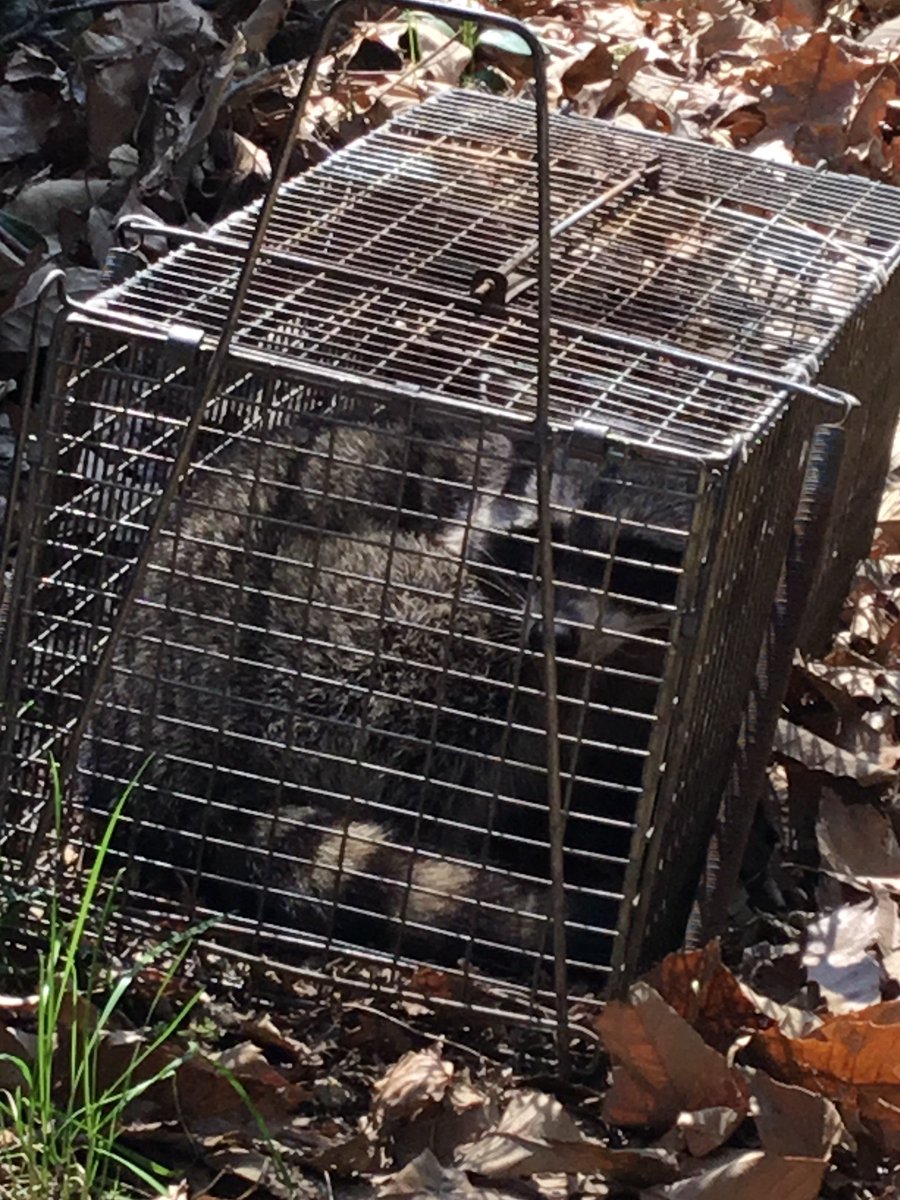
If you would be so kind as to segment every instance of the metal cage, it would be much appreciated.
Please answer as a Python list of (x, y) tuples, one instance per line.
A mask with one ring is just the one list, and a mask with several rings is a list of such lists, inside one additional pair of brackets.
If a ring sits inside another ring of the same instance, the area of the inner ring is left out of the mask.
[[(532, 107), (460, 90), (424, 103), (277, 191), (261, 221), (251, 208), (200, 236), (166, 231), (177, 245), (159, 264), (59, 319), (40, 411), (42, 452), (30, 473), (4, 655), (7, 723), (0, 762), (13, 832), (32, 837), (48, 787), (48, 755), (63, 759), (75, 813), (104, 812), (149, 757), (119, 832), (134, 910), (168, 904), (227, 914), (215, 939), (248, 938), (301, 969), (323, 971), (335, 953), (380, 964), (405, 987), (417, 962), (440, 965), (469, 1004), (485, 974), (504, 978), (502, 1009), (521, 1015), (559, 990), (561, 953), (575, 994), (607, 995), (681, 939), (724, 788), (783, 566), (817, 427), (846, 415), (844, 398), (821, 385), (842, 383), (881, 325), (894, 292), (900, 206), (890, 189), (565, 116), (549, 118), (549, 156), (535, 163)], [(866, 420), (896, 404), (879, 376)], [(546, 279), (536, 264), (552, 241), (552, 269)]]

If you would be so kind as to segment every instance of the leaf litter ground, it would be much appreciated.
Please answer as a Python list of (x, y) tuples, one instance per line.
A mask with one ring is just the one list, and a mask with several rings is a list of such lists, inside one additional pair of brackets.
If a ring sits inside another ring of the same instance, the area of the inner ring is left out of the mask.
[[(898, 448), (871, 557), (861, 566), (832, 647), (824, 659), (797, 663), (771, 769), (766, 814), (770, 831), (734, 906), (724, 943), (675, 955), (584, 1027), (583, 1075), (566, 1086), (539, 1073), (538, 1045), (500, 1022), (455, 1020), (428, 1003), (449, 985), (439, 971), (421, 980), (424, 1000), (387, 1011), (372, 994), (327, 994), (269, 968), (234, 964), (200, 948), (166, 988), (162, 1003), (176, 1010), (203, 980), (206, 995), (191, 1028), (198, 1048), (178, 1069), (176, 1086), (150, 1088), (128, 1114), (122, 1142), (170, 1162), (178, 1179), (170, 1196), (554, 1197), (577, 1194), (742, 1200), (879, 1197), (900, 1195), (900, 809), (900, 452)], [(73, 296), (92, 293), (121, 217), (138, 213), (199, 230), (261, 194), (297, 87), (318, 6), (299, 0), (168, 0), (112, 6), (9, 0), (0, 11), (0, 475), (7, 471), (18, 417), (17, 398), (37, 288), (51, 269), (62, 268)], [(644, 3), (511, 0), (502, 9), (528, 20), (547, 46), (554, 99), (585, 115), (705, 140), (778, 161), (808, 163), (900, 183), (900, 3), (806, 0), (648, 0)], [(417, 33), (423, 70), (409, 70), (409, 24), (388, 14), (382, 24), (360, 26), (329, 61), (294, 159), (300, 170), (405, 106), (468, 75), (501, 93), (520, 89), (528, 68), (509, 39), (485, 36), (473, 49), (423, 23)], [(28, 1054), (36, 997), (21, 991), (0, 997), (0, 1052)], [(102, 1059), (113, 1078), (131, 1039), (147, 1036), (139, 1003), (104, 1040)], [(139, 982), (148, 1003), (158, 1003), (159, 975), (149, 968)], [(123, 943), (111, 957), (126, 964), (136, 948)], [(161, 1060), (185, 1051), (174, 1043), (158, 1050)]]

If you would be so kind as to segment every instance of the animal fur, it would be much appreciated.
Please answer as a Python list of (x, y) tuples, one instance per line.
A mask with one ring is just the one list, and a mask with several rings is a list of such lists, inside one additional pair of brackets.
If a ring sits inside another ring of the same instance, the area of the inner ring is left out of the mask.
[[(149, 753), (153, 756), (130, 803), (134, 852), (214, 889), (221, 904), (292, 927), (449, 962), (470, 953), (476, 943), (492, 964), (503, 948), (537, 954), (547, 938), (546, 842), (546, 791), (539, 655), (541, 634), (534, 582), (534, 463), (506, 435), (384, 420), (378, 425), (303, 422), (227, 453), (179, 504), (170, 534), (154, 554), (140, 599), (121, 640), (93, 728), (94, 799), (107, 806)], [(593, 667), (629, 645), (628, 635), (659, 628), (674, 594), (680, 552), (678, 535), (656, 531), (650, 541), (662, 575), (628, 559), (647, 557), (645, 523), (682, 528), (685, 514), (645, 486), (651, 475), (638, 469), (628, 484), (613, 471), (574, 461), (556, 473), (557, 615), (564, 767), (572, 854), (598, 837), (578, 776), (623, 773), (622, 753), (599, 744), (625, 738), (629, 722), (608, 714), (604, 731), (584, 725), (584, 700), (613, 687)], [(610, 592), (618, 574), (632, 600), (605, 599), (596, 587), (612, 539), (618, 541)], [(630, 787), (641, 762), (639, 745), (624, 755)], [(635, 527), (596, 519), (599, 512), (631, 517)], [(602, 922), (615, 923), (612, 900)], [(627, 856), (627, 835), (614, 850)]]

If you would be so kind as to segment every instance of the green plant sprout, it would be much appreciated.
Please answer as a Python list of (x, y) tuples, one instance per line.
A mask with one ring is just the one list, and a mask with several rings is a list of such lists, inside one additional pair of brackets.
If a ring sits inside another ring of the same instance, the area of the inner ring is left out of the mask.
[[(114, 915), (118, 876), (108, 886), (103, 884), (103, 871), (117, 823), (140, 775), (123, 792), (109, 817), (73, 915), (65, 917), (56, 887), (48, 893), (44, 922), (45, 940), (38, 962), (36, 1026), (32, 1053), (0, 1053), (0, 1194), (8, 1200), (114, 1200), (135, 1195), (135, 1188), (159, 1196), (167, 1186), (167, 1168), (119, 1146), (128, 1106), (150, 1088), (170, 1079), (200, 1050), (194, 1040), (160, 1066), (149, 1066), (157, 1051), (184, 1029), (203, 992), (199, 988), (174, 1017), (163, 1022), (150, 1036), (137, 1040), (128, 1064), (114, 1079), (101, 1081), (101, 1057), (106, 1036), (115, 1028), (114, 1018), (139, 975), (162, 958), (169, 960), (153, 994), (147, 1019), (150, 1023), (197, 936), (212, 922), (179, 934), (140, 954), (127, 969), (110, 978), (99, 948)], [(239, 1082), (225, 1068), (219, 1068), (250, 1110), (281, 1174), (284, 1169), (259, 1114), (254, 1110)], [(57, 843), (62, 837), (62, 798), (57, 765), (51, 762), (53, 816)], [(90, 999), (102, 981), (109, 988), (102, 1006), (96, 1009)]]

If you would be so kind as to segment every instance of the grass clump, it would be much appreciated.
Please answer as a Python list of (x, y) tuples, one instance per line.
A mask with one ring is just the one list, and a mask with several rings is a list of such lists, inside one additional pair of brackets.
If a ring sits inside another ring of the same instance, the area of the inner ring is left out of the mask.
[[(100, 948), (115, 911), (116, 883), (104, 884), (103, 873), (115, 828), (131, 791), (129, 786), (110, 815), (79, 898), (71, 908), (63, 904), (58, 889), (51, 889), (45, 901), (33, 1003), (34, 1030), (19, 1034), (21, 1052), (13, 1048), (0, 1051), (0, 1195), (5, 1200), (110, 1200), (166, 1190), (166, 1169), (121, 1147), (120, 1140), (129, 1106), (151, 1088), (167, 1083), (198, 1049), (193, 1045), (176, 1052), (167, 1043), (183, 1029), (202, 992), (198, 990), (173, 1017), (160, 1018), (161, 1004), (197, 932), (178, 935), (162, 945), (137, 955), (126, 968), (112, 969)], [(123, 1033), (122, 1006), (142, 972), (160, 962), (146, 1020), (150, 1034)], [(52, 766), (56, 843), (62, 845), (62, 807), (58, 773)], [(9, 1046), (14, 1034), (3, 1039)]]

